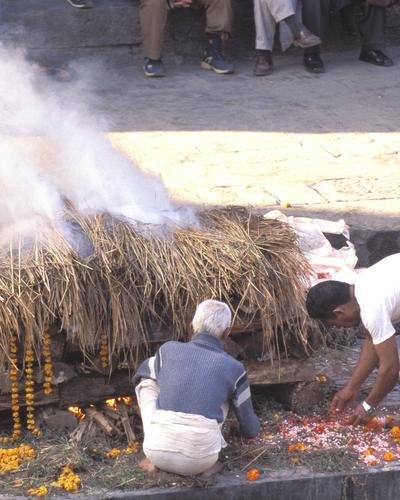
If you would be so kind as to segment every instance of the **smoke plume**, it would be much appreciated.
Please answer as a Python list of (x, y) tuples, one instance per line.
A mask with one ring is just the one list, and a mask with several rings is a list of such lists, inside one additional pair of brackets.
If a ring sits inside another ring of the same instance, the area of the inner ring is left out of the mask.
[(90, 110), (83, 114), (84, 104), (71, 108), (54, 92), (55, 84), (47, 85), (42, 76), (38, 85), (35, 65), (27, 62), (21, 52), (0, 47), (0, 244), (4, 244), (15, 233), (30, 237), (46, 233), (46, 227), (52, 225), (63, 231), (63, 213), (66, 199), (83, 215), (91, 215), (105, 212), (117, 217), (129, 219), (134, 225), (136, 222), (154, 224), (176, 223), (182, 225), (194, 223), (194, 216), (190, 210), (180, 210), (171, 200), (161, 178), (145, 172), (115, 150), (105, 136), (90, 123)]

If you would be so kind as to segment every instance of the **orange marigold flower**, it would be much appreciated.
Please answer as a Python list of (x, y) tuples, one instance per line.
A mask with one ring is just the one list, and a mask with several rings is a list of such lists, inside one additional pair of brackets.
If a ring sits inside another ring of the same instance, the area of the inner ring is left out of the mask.
[(380, 431), (382, 427), (377, 418), (376, 417), (372, 417), (369, 421), (363, 428), (364, 432), (376, 431)]
[(291, 453), (298, 451), (305, 451), (307, 448), (305, 444), (306, 443), (301, 442), (291, 445), (288, 446), (288, 452)]
[(386, 461), (392, 461), (396, 459), (397, 458), (395, 454), (389, 451), (388, 451), (384, 453), (383, 458)]
[(400, 428), (398, 426), (394, 426), (390, 431), (391, 436), (395, 439), (400, 439)]
[(375, 452), (373, 448), (372, 447), (368, 447), (367, 450), (364, 451), (364, 456), (369, 456), (374, 454)]
[(247, 480), (252, 481), (257, 480), (261, 475), (261, 474), (260, 470), (256, 469), (251, 469), (247, 471), (246, 476)]

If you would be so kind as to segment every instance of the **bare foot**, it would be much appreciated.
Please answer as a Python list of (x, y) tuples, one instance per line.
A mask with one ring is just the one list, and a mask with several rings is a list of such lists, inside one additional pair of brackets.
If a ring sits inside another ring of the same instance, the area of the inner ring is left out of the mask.
[(139, 468), (147, 472), (153, 473), (157, 471), (157, 470), (156, 466), (148, 459), (147, 458), (140, 460), (138, 463)]
[(221, 462), (217, 461), (214, 465), (198, 476), (203, 479), (208, 479), (212, 477), (214, 475), (221, 472), (223, 470), (224, 466)]

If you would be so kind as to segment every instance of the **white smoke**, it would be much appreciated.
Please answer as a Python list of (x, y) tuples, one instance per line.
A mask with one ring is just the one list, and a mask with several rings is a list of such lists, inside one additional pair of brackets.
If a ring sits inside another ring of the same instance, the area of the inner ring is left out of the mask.
[(0, 245), (15, 231), (30, 236), (42, 229), (47, 220), (62, 228), (61, 216), (64, 205), (64, 199), (68, 199), (78, 211), (85, 215), (90, 215), (104, 212), (136, 222), (155, 224), (176, 223), (183, 225), (194, 223), (194, 216), (189, 209), (180, 210), (171, 200), (161, 178), (145, 172), (115, 150), (105, 136), (95, 129), (93, 124), (88, 123), (89, 111), (82, 115), (82, 107), (73, 109), (53, 92), (46, 91), (43, 78), (39, 87), (35, 83), (35, 73), (33, 65), (25, 61), (22, 53), (0, 47)]

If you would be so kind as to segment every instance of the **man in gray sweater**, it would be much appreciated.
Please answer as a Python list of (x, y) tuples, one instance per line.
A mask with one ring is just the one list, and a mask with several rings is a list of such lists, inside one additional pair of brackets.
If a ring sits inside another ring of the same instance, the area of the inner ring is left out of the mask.
[(213, 300), (207, 300), (198, 305), (192, 322), (194, 333), (193, 339), (186, 343), (171, 341), (165, 343), (154, 356), (144, 361), (133, 378), (143, 423), (144, 435), (143, 449), (147, 459), (147, 468), (156, 467), (162, 470), (183, 475), (203, 474), (210, 475), (221, 470), (222, 466), (218, 461), (219, 452), (226, 444), (220, 432), (231, 402), (239, 423), (242, 434), (249, 439), (255, 437), (259, 431), (259, 421), (253, 410), (249, 383), (243, 365), (225, 352), (223, 348), (223, 342), (231, 326), (231, 311), (225, 303)]

